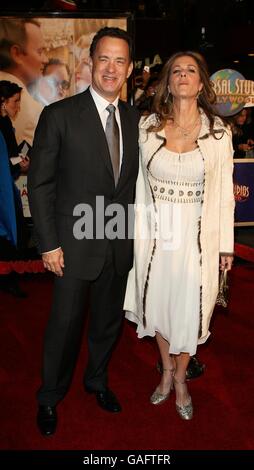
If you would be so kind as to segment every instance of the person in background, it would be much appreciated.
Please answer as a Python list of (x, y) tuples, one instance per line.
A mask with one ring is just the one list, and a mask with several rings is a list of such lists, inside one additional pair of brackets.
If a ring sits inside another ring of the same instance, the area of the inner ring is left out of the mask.
[(252, 121), (251, 123), (250, 116), (250, 110), (243, 108), (240, 112), (233, 116), (232, 123), (233, 142), (234, 154), (234, 158), (243, 158), (248, 157), (248, 155), (254, 148), (254, 125)]
[(23, 159), (19, 162), (12, 161), (11, 158), (18, 157), (19, 153), (19, 148), (16, 139), (15, 132), (15, 128), (13, 127), (13, 123), (17, 117), (17, 116), (20, 111), (20, 105), (22, 88), (15, 83), (10, 82), (3, 79), (0, 83), (0, 128), (3, 135), (5, 139), (7, 146), (8, 153), (10, 161), (11, 172), (15, 179), (16, 179), (21, 170), (27, 171), (29, 163), (28, 160)]
[[(50, 319), (46, 331), (44, 350), (42, 384), (38, 392), (38, 405), (37, 423), (41, 434), (49, 436), (55, 432), (57, 424), (56, 406), (65, 396), (69, 388), (79, 348), (86, 296), (90, 291), (91, 311), (88, 335), (88, 362), (84, 376), (84, 386), (87, 392), (94, 394), (98, 405), (104, 410), (115, 413), (121, 411), (121, 406), (117, 398), (108, 386), (108, 364), (123, 320), (123, 303), (128, 273), (132, 265), (133, 240), (128, 237), (133, 224), (128, 217), (129, 206), (134, 202), (135, 185), (138, 169), (138, 113), (134, 108), (119, 99), (120, 91), (133, 69), (131, 39), (123, 29), (106, 27), (97, 32), (91, 44), (89, 61), (92, 77), (92, 84), (88, 90), (45, 107), (42, 113), (36, 130), (28, 179), (28, 192), (32, 216), (39, 240), (43, 263), (46, 268), (55, 274), (53, 301)], [(124, 212), (120, 225), (125, 227), (123, 235), (115, 233), (114, 215), (116, 206)], [(81, 223), (82, 207), (90, 213), (91, 219), (85, 225), (85, 233)]]
[(186, 373), (190, 358), (196, 353), (197, 345), (205, 342), (210, 335), (209, 324), (217, 297), (219, 270), (231, 269), (233, 256), (234, 201), (232, 176), (233, 168), (233, 154), (231, 130), (214, 112), (215, 95), (204, 58), (198, 53), (188, 51), (177, 53), (170, 57), (164, 67), (153, 105), (154, 113), (141, 119), (139, 140), (141, 159), (136, 191), (136, 202), (134, 264), (129, 276), (124, 306), (127, 318), (137, 324), (138, 337), (151, 336), (156, 338), (163, 366), (162, 378), (150, 398), (151, 404), (156, 405), (167, 401), (174, 386), (176, 396), (176, 410), (181, 419), (188, 420), (193, 417), (193, 403), (186, 384)]
[(56, 98), (52, 101), (56, 101), (67, 97), (69, 93), (71, 75), (70, 70), (68, 64), (67, 64), (56, 58), (51, 58), (45, 66), (43, 72), (44, 77), (50, 77), (55, 85), (56, 91)]
[(151, 77), (150, 67), (146, 65), (145, 65), (142, 70), (142, 71), (141, 75), (137, 75), (135, 78), (135, 82), (134, 99), (135, 104), (143, 94), (145, 89), (148, 82)]
[[(21, 259), (25, 256), (27, 245), (27, 229), (22, 207), (21, 200), (18, 189), (15, 185), (15, 181), (22, 172), (27, 172), (29, 165), (29, 157), (20, 154), (16, 140), (12, 121), (15, 121), (20, 109), (20, 105), (22, 89), (15, 83), (7, 81), (0, 81), (0, 130), (7, 146), (9, 171), (5, 167), (4, 174), (5, 176), (4, 187), (8, 189), (9, 198), (6, 197), (7, 191), (2, 197), (2, 214), (10, 211), (10, 217), (8, 216), (7, 220), (12, 220), (11, 226), (14, 227), (12, 232), (14, 235), (10, 237), (10, 230), (6, 230), (5, 218), (2, 219), (2, 225), (4, 229), (0, 237), (0, 259), (3, 261), (11, 261)], [(16, 272), (12, 271), (10, 274), (0, 277), (1, 288), (6, 291), (17, 297), (24, 297), (27, 295), (20, 289)], [(12, 179), (9, 185), (8, 179)]]
[(144, 91), (140, 97), (136, 100), (135, 105), (138, 109), (141, 115), (146, 115), (150, 114), (152, 110), (153, 100), (156, 93), (158, 84), (159, 84), (159, 80), (157, 76), (152, 76), (148, 81), (146, 86), (145, 87)]
[[(145, 65), (142, 70), (142, 74), (135, 77), (135, 79), (134, 100), (135, 104), (139, 103), (139, 102), (141, 98), (141, 102), (145, 97), (146, 96), (145, 92), (148, 92), (148, 96), (152, 94), (154, 90), (152, 90), (153, 86), (153, 83), (157, 80), (155, 79), (159, 80), (161, 70), (163, 65), (161, 64), (157, 64), (151, 66)], [(148, 87), (151, 86), (151, 93), (149, 93)], [(155, 84), (155, 88), (156, 90), (156, 86)]]
[(80, 36), (77, 41), (75, 45), (75, 51), (76, 61), (74, 77), (75, 83), (75, 92), (78, 93), (85, 91), (91, 83), (91, 71), (89, 65), (89, 49), (93, 36), (94, 38), (94, 33), (89, 34), (85, 34)]
[(91, 74), (89, 66), (88, 60), (84, 58), (85, 59), (81, 59), (77, 66), (75, 70), (75, 83), (76, 93), (79, 93), (85, 91), (89, 86), (91, 82)]
[(51, 58), (45, 65), (43, 71), (43, 75), (34, 85), (30, 90), (34, 98), (38, 101), (45, 105), (49, 104), (67, 97), (69, 95), (70, 81), (70, 70), (68, 65), (57, 58)]
[(31, 95), (28, 90), (29, 86), (42, 76), (42, 71), (45, 65), (48, 60), (44, 51), (44, 41), (38, 20), (31, 18), (0, 18), (0, 80), (7, 80), (15, 83), (23, 89), (21, 103), (21, 108), (15, 122), (16, 138), (18, 145), (25, 140), (30, 146), (32, 145), (34, 132), (38, 119), (43, 108)]

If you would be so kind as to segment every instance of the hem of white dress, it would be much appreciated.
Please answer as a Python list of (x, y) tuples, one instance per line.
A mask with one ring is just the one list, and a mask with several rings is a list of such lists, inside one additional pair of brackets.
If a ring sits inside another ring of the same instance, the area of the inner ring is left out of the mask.
[[(136, 332), (139, 339), (142, 339), (147, 336), (151, 337), (155, 337), (156, 333), (158, 332), (164, 339), (170, 343), (169, 339), (164, 336), (161, 332), (156, 330), (143, 332), (138, 331), (139, 327), (143, 328), (143, 326), (140, 321), (139, 317), (134, 314), (133, 312), (127, 311), (126, 310), (125, 315), (125, 316), (128, 320), (137, 324), (137, 328)], [(196, 355), (197, 347), (190, 351), (185, 350), (177, 351), (170, 348), (169, 349), (169, 354), (179, 355), (179, 354), (183, 353), (187, 353), (191, 356), (192, 356)], [(211, 333), (208, 330), (207, 336), (203, 337), (197, 341), (197, 346), (201, 344), (204, 344), (209, 337)]]

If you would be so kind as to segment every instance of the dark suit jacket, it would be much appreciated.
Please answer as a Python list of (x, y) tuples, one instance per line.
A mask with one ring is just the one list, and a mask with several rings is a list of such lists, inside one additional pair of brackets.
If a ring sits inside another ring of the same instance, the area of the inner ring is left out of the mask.
[[(125, 211), (134, 200), (135, 184), (138, 171), (138, 116), (136, 110), (127, 103), (119, 101), (119, 108), (123, 140), (123, 158), (120, 177), (116, 189), (114, 183), (113, 171), (104, 130), (94, 102), (89, 90), (82, 93), (55, 103), (45, 108), (41, 114), (35, 135), (28, 178), (28, 187), (30, 207), (36, 230), (38, 234), (41, 252), (49, 251), (61, 246), (64, 252), (66, 274), (89, 280), (95, 279), (103, 268), (108, 241), (104, 236), (96, 240), (96, 216), (103, 228), (110, 217), (102, 218), (103, 208), (98, 208), (98, 196), (104, 197), (99, 201), (99, 207), (103, 202), (105, 210), (112, 203), (121, 204)], [(126, 274), (132, 265), (132, 240), (125, 237), (111, 241), (113, 249), (116, 268), (119, 274)], [(80, 204), (87, 204), (93, 209), (93, 231), (89, 238), (78, 239), (73, 236), (73, 227), (81, 215), (74, 215), (74, 208)], [(125, 236), (128, 231), (128, 222), (125, 227)], [(128, 218), (126, 212), (125, 223)]]

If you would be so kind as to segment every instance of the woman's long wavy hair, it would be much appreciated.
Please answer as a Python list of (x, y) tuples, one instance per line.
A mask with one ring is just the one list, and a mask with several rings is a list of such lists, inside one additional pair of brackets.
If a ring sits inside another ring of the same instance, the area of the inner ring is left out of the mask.
[[(219, 114), (215, 112), (214, 106), (216, 99), (216, 95), (211, 81), (209, 75), (208, 67), (204, 58), (200, 53), (192, 51), (181, 51), (172, 55), (165, 64), (160, 75), (160, 81), (153, 103), (152, 112), (156, 113), (158, 120), (158, 125), (151, 126), (148, 131), (157, 131), (163, 129), (168, 119), (173, 119), (173, 99), (172, 95), (168, 90), (169, 79), (173, 65), (176, 59), (184, 56), (188, 56), (193, 58), (197, 64), (200, 77), (203, 87), (197, 98), (197, 104), (205, 113), (209, 121), (210, 132), (215, 138), (214, 124), (215, 116)], [(221, 120), (226, 124), (225, 120), (220, 116)]]

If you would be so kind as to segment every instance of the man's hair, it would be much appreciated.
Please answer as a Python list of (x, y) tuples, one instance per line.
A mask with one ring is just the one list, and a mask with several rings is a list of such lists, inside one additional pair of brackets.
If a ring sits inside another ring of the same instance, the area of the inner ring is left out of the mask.
[(0, 83), (0, 104), (2, 104), (5, 100), (10, 98), (16, 94), (21, 92), (22, 91), (22, 87), (21, 87), (15, 83), (5, 80), (1, 80)]
[(30, 23), (40, 27), (40, 22), (33, 18), (1, 18), (0, 21), (0, 70), (5, 70), (14, 65), (11, 56), (10, 50), (13, 45), (18, 45), (25, 50), (27, 39), (26, 24)]
[(130, 62), (132, 61), (132, 40), (128, 33), (124, 30), (117, 27), (104, 27), (97, 32), (92, 41), (90, 48), (90, 55), (92, 58), (94, 54), (98, 43), (103, 37), (110, 37), (115, 38), (122, 39), (127, 42), (129, 48), (129, 52)]

